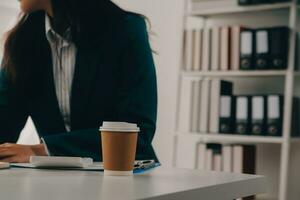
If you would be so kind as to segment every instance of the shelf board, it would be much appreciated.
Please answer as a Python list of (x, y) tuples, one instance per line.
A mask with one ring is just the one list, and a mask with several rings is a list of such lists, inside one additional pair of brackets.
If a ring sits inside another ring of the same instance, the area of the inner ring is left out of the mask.
[[(225, 77), (223, 76), (231, 77), (255, 77), (274, 76), (284, 76), (287, 74), (287, 70), (257, 70), (253, 71), (203, 71), (195, 72), (197, 71), (191, 72), (182, 71), (181, 73), (183, 76), (200, 77), (204, 76), (211, 77)], [(298, 72), (294, 74), (296, 74), (300, 75), (300, 73)]]
[[(282, 144), (285, 140), (281, 137), (261, 136), (237, 135), (231, 134), (223, 134), (203, 133), (177, 133), (178, 136), (183, 137), (194, 137), (194, 140), (200, 142), (211, 143), (232, 144)], [(291, 141), (293, 143), (298, 142), (296, 143), (300, 142), (300, 138), (296, 137), (298, 138), (292, 138)]]
[(240, 6), (236, 5), (236, 6), (214, 8), (210, 9), (200, 9), (196, 11), (192, 11), (187, 13), (187, 15), (192, 16), (202, 16), (204, 17), (213, 15), (230, 14), (236, 13), (251, 12), (265, 11), (269, 10), (273, 10), (288, 9), (292, 7), (294, 3), (288, 2), (284, 3), (280, 3), (268, 4), (261, 5), (245, 6)]

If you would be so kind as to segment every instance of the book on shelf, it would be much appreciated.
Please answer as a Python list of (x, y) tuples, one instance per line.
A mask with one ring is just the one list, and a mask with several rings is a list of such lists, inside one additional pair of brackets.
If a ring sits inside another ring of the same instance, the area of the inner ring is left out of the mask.
[(241, 145), (237, 144), (229, 145), (224, 145), (217, 143), (202, 143), (198, 144), (198, 150), (199, 150), (197, 155), (198, 159), (197, 169), (203, 170), (209, 170), (240, 173), (255, 174), (256, 172), (256, 147), (253, 145)]
[(199, 143), (197, 146), (197, 169), (201, 170), (205, 170), (206, 166), (205, 168), (206, 164), (205, 166), (206, 150), (206, 144), (204, 143)]
[(236, 109), (235, 96), (231, 95), (222, 95), (220, 101), (220, 106), (219, 125), (219, 129), (220, 133), (234, 133), (235, 129), (235, 111)]
[(191, 131), (193, 132), (197, 132), (199, 129), (198, 130), (199, 119), (201, 111), (200, 101), (201, 99), (201, 89), (202, 81), (200, 80), (194, 80), (192, 83), (192, 115), (191, 119), (192, 119), (191, 127)]
[(238, 173), (255, 174), (256, 168), (256, 147), (253, 145), (234, 145), (233, 148), (233, 172)]
[(259, 70), (264, 69), (268, 69), (266, 68), (270, 66), (269, 57), (270, 57), (269, 50), (269, 40), (270, 42), (269, 35), (269, 30), (267, 29), (257, 29), (255, 33), (256, 44), (255, 46), (256, 48), (254, 61), (255, 67), (255, 69)]
[(205, 166), (205, 170), (209, 170), (220, 171), (222, 170), (222, 165), (221, 148), (222, 146), (219, 144), (208, 143), (207, 145), (206, 143), (206, 149)]
[(238, 5), (243, 5), (241, 6), (247, 5), (251, 5), (252, 4), (252, 0), (238, 0)]
[(219, 124), (220, 104), (220, 99), (222, 95), (230, 95), (232, 94), (233, 86), (232, 82), (226, 81), (216, 78), (215, 78), (211, 80), (210, 96), (210, 100), (209, 121), (209, 132), (212, 133), (218, 133), (220, 132), (219, 128)]
[(238, 0), (238, 4), (241, 6), (259, 5), (263, 4), (267, 4), (285, 2), (289, 2), (292, 0)]
[(267, 117), (267, 104), (266, 97), (264, 96), (252, 96), (252, 102), (251, 100), (252, 106), (252, 111), (251, 118), (252, 116), (251, 123), (251, 134), (254, 135), (265, 135), (267, 131), (266, 125)]
[(219, 153), (214, 153), (213, 156), (213, 162), (212, 169), (213, 171), (217, 171), (221, 172), (222, 170), (222, 157), (221, 153), (217, 152)]
[(244, 28), (243, 27), (239, 25), (236, 25), (231, 27), (231, 40), (230, 48), (231, 46), (230, 53), (230, 65), (231, 70), (239, 70), (240, 68), (240, 40), (241, 32)]
[(239, 33), (241, 34), (240, 39), (240, 70), (252, 70), (253, 68), (254, 47), (255, 35), (253, 30), (249, 29), (244, 29)]
[(207, 78), (204, 78), (201, 85), (201, 92), (200, 107), (201, 107), (199, 119), (199, 131), (203, 133), (208, 132), (209, 128), (209, 115), (210, 101), (210, 97), (211, 79)]
[(190, 29), (186, 29), (184, 32), (184, 57), (183, 55), (184, 70), (189, 71), (191, 71), (193, 67), (192, 68), (193, 58), (193, 31), (195, 30)]
[(251, 97), (247, 96), (237, 96), (236, 99), (236, 119), (235, 132), (238, 134), (245, 135), (249, 135), (251, 132)]
[(183, 62), (184, 70), (187, 71), (195, 71), (195, 70), (199, 71), (201, 67), (201, 57), (202, 51), (201, 53), (202, 43), (202, 20), (198, 18), (194, 17), (189, 17), (189, 18), (186, 25), (185, 24), (185, 28), (183, 36)]
[(195, 29), (193, 33), (193, 57), (192, 70), (195, 71), (200, 71), (202, 62), (201, 64), (202, 44), (202, 36), (203, 30), (201, 29)]
[(221, 33), (220, 50), (221, 48), (220, 57), (220, 70), (222, 71), (226, 71), (230, 70), (230, 56), (231, 50), (230, 52), (231, 46), (230, 48), (231, 40), (231, 28), (227, 26), (221, 28)]
[(217, 71), (240, 70), (279, 70), (286, 69), (287, 65), (289, 45), (289, 38), (290, 31), (288, 27), (270, 27), (254, 29), (255, 28), (247, 28), (240, 25), (218, 27), (204, 28), (200, 26), (200, 22), (195, 21), (193, 25), (187, 27), (184, 33), (184, 45), (183, 62), (185, 67), (184, 71)]
[(179, 114), (179, 121), (178, 128), (180, 131), (189, 132), (191, 131), (192, 113), (191, 115), (192, 109), (192, 92), (193, 80), (189, 78), (185, 77), (182, 78), (181, 91), (180, 99)]
[(217, 26), (212, 28), (212, 38), (211, 57), (211, 69), (212, 71), (216, 71), (220, 70), (220, 47), (221, 31), (220, 27)]
[(222, 148), (222, 158), (223, 156), (222, 163), (222, 168), (224, 172), (232, 172), (233, 170), (233, 150), (232, 145), (223, 145)]
[(203, 41), (202, 62), (201, 67), (202, 65), (202, 71), (208, 71), (210, 70), (211, 62), (211, 41), (212, 37), (211, 32), (212, 34), (211, 28), (208, 28), (203, 30)]
[(259, 4), (263, 4), (274, 3), (273, 0), (251, 0), (251, 4), (255, 5)]
[(281, 95), (271, 95), (267, 97), (267, 107), (268, 105), (267, 114), (267, 135), (270, 136), (280, 136), (282, 135), (283, 115), (283, 96)]
[(269, 30), (270, 44), (270, 60), (271, 58), (270, 67), (272, 69), (286, 69), (287, 67), (288, 62), (289, 43), (289, 39), (290, 31), (288, 27), (274, 27)]
[[(235, 173), (254, 174), (256, 173), (256, 147), (253, 145), (234, 145), (233, 148), (233, 172)], [(242, 198), (244, 200), (254, 200), (255, 198), (254, 196), (251, 196)]]
[(206, 152), (205, 155), (205, 170), (212, 170), (213, 162), (213, 149), (211, 149), (207, 148), (205, 152)]

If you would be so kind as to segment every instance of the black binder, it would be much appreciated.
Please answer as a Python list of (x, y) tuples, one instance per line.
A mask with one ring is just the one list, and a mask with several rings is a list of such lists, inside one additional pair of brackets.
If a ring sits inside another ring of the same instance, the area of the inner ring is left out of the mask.
[(253, 65), (254, 48), (255, 42), (255, 35), (253, 30), (249, 29), (243, 29), (240, 34), (240, 69), (243, 70), (250, 70), (254, 68)]
[(238, 0), (238, 5), (251, 5), (252, 4), (252, 0)]
[(289, 34), (290, 32), (288, 27), (274, 27), (269, 30), (270, 44), (270, 58), (271, 60), (270, 65), (271, 69), (286, 69), (287, 67), (287, 62), (289, 47)]
[(259, 70), (263, 70), (268, 68), (270, 64), (269, 61), (269, 53), (270, 45), (269, 34), (269, 30), (267, 29), (257, 29), (255, 32), (255, 38), (256, 42), (255, 49), (256, 47), (255, 54), (255, 69)]
[(252, 4), (265, 4), (272, 3), (272, 0), (252, 0)]
[(235, 100), (235, 96), (229, 95), (222, 95), (220, 101), (220, 112), (219, 127), (220, 133), (234, 133), (235, 119), (235, 110), (236, 106)]
[(268, 99), (267, 104), (268, 105), (267, 112), (268, 112), (267, 119), (267, 134), (270, 136), (280, 136), (282, 135), (283, 115), (283, 100), (284, 100), (282, 95), (270, 95), (266, 98)]
[(252, 114), (251, 127), (252, 135), (262, 135), (266, 134), (266, 130), (267, 108), (267, 103), (266, 96), (253, 96), (252, 99)]
[(265, 4), (275, 3), (284, 2), (289, 2), (292, 0), (238, 0), (238, 5), (247, 6), (245, 5), (250, 5)]
[(237, 96), (236, 99), (236, 113), (235, 117), (236, 119), (235, 132), (238, 134), (244, 135), (248, 135), (251, 134), (251, 97), (249, 96)]

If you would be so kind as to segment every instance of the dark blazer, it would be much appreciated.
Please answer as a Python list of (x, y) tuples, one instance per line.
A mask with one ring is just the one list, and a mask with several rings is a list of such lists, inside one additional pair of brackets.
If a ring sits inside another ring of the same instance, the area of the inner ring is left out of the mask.
[(112, 27), (100, 44), (85, 48), (78, 48), (73, 85), (71, 95), (71, 132), (66, 132), (62, 116), (59, 109), (54, 86), (50, 49), (47, 45), (47, 63), (43, 70), (45, 77), (39, 84), (41, 89), (37, 95), (29, 96), (21, 94), (8, 79), (6, 71), (2, 69), (0, 75), (0, 143), (8, 142), (15, 143), (29, 116), (31, 116), (40, 137), (44, 139), (52, 156), (74, 156), (91, 157), (98, 162), (102, 160), (100, 127), (103, 121), (124, 121), (137, 123), (141, 129), (138, 138), (136, 159), (157, 159), (151, 144), (153, 139), (156, 127), (157, 103), (157, 92), (156, 73), (144, 18), (134, 15), (128, 15), (120, 26)]

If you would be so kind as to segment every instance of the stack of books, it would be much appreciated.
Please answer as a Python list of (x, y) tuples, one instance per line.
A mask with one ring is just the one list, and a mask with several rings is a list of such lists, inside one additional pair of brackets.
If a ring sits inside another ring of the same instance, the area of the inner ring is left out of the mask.
[[(227, 95), (221, 96), (220, 103), (220, 124), (219, 128), (221, 133), (232, 133), (244, 135), (271, 136), (282, 136), (283, 116), (283, 110), (284, 100), (282, 95), (278, 94), (273, 94), (269, 95), (253, 95), (231, 96)], [(294, 115), (293, 117), (292, 128), (293, 136), (299, 135), (299, 129), (298, 124), (295, 120), (299, 119), (297, 115), (298, 115), (299, 111), (299, 98), (294, 97), (293, 106), (293, 111)]]
[(230, 82), (219, 79), (214, 79), (206, 78), (199, 80), (193, 80), (187, 77), (183, 77), (181, 87), (181, 91), (179, 117), (179, 131), (186, 132), (194, 132), (209, 133), (207, 132), (215, 133), (219, 133), (219, 123), (220, 99), (222, 95), (232, 95), (233, 84)]
[(290, 32), (288, 27), (270, 27), (257, 29), (253, 29), (238, 25), (234, 26), (215, 27), (203, 29), (201, 28), (189, 28), (185, 30), (184, 37), (184, 50), (183, 61), (184, 71), (217, 71), (240, 70), (278, 70), (287, 68), (287, 61), (289, 46), (289, 38)]
[[(197, 168), (201, 170), (208, 170), (230, 172), (237, 173), (252, 174), (256, 174), (256, 147), (253, 145), (227, 145), (213, 144), (209, 144), (199, 143), (197, 151), (198, 151)], [(256, 198), (253, 196), (243, 198), (243, 200), (253, 200)]]
[[(206, 78), (198, 80), (194, 80), (187, 77), (183, 77), (183, 81), (179, 114), (179, 131), (181, 132), (216, 133), (248, 135), (265, 136), (282, 136), (284, 98), (281, 94), (255, 95), (239, 95), (233, 94), (233, 84), (234, 83), (217, 78)], [(299, 119), (300, 108), (299, 103), (299, 98), (294, 97), (293, 104), (293, 114), (292, 131), (294, 136), (299, 135), (299, 124), (294, 120)]]
[(211, 144), (199, 143), (197, 151), (198, 151), (198, 155), (197, 168), (203, 170), (209, 170), (220, 171), (240, 173), (255, 174), (256, 149), (254, 145), (231, 145)]

